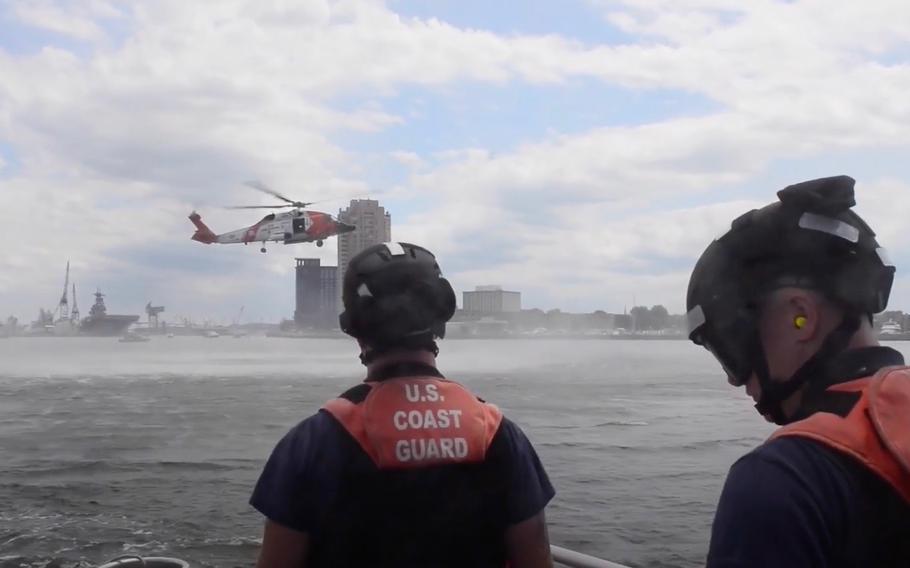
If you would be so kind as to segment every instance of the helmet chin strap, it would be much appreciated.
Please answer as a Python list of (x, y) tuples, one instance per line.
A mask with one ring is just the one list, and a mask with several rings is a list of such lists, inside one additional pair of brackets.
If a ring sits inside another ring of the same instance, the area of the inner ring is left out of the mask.
[(770, 416), (775, 424), (784, 425), (790, 422), (790, 418), (783, 412), (782, 403), (809, 381), (820, 376), (829, 361), (847, 349), (850, 341), (860, 325), (860, 316), (848, 313), (837, 328), (829, 334), (818, 351), (808, 360), (787, 380), (773, 380), (768, 369), (767, 359), (760, 341), (756, 336), (757, 347), (754, 351), (755, 355), (754, 367), (761, 389), (761, 397), (755, 407), (760, 414)]

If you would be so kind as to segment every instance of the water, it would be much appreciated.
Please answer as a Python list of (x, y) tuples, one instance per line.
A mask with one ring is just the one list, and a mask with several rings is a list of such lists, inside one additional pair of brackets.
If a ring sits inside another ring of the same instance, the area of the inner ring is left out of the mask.
[[(177, 338), (122, 345), (114, 339), (7, 339), (0, 343), (0, 567), (44, 566), (53, 558), (67, 565), (91, 565), (124, 553), (175, 555), (197, 566), (252, 566), (263, 520), (247, 503), (251, 489), (274, 444), (287, 429), (362, 377), (351, 341), (253, 338)], [(709, 355), (683, 341), (450, 341), (442, 344), (441, 369), (483, 397), (498, 404), (530, 436), (559, 493), (547, 511), (553, 543), (635, 566), (696, 566), (703, 562), (713, 512), (728, 465), (770, 433), (742, 393), (725, 385)]]

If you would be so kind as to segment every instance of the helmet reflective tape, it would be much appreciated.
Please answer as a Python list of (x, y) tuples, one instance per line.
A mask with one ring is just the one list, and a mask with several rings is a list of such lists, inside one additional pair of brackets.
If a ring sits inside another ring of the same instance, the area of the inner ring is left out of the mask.
[(706, 323), (706, 318), (701, 305), (697, 305), (687, 312), (686, 317), (688, 333), (689, 336)]
[(860, 233), (859, 229), (847, 223), (834, 218), (824, 216), (808, 212), (806, 212), (800, 218), (798, 223), (801, 228), (823, 232), (842, 238), (852, 243), (857, 243), (859, 239)]
[(876, 248), (876, 252), (882, 262), (883, 265), (887, 267), (893, 267), (895, 266), (890, 257), (886, 249), (882, 247)]
[(398, 242), (390, 242), (388, 243), (384, 243), (386, 248), (392, 256), (402, 256), (407, 254), (407, 253), (403, 246)]

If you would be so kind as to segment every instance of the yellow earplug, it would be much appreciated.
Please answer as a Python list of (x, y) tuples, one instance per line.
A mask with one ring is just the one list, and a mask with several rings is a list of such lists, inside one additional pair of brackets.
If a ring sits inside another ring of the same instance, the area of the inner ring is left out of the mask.
[(805, 326), (807, 322), (807, 318), (804, 316), (797, 316), (794, 321), (795, 326), (797, 329), (801, 329)]

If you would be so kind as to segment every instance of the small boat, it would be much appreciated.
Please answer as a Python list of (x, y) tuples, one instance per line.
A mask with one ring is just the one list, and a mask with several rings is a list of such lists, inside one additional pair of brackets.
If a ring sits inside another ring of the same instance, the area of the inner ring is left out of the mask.
[(118, 341), (121, 343), (140, 343), (147, 342), (151, 340), (149, 337), (141, 335), (134, 333), (127, 333), (121, 337)]
[(203, 336), (207, 338), (216, 338), (220, 337), (219, 333), (217, 331), (213, 330), (208, 330), (204, 332)]

